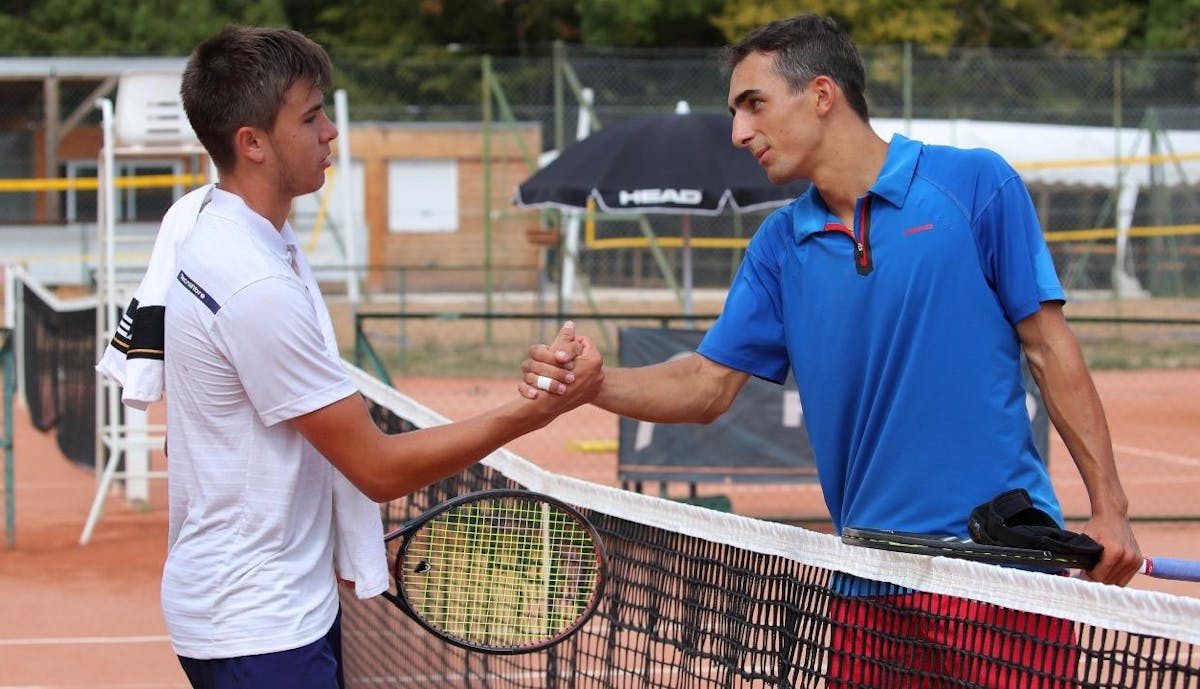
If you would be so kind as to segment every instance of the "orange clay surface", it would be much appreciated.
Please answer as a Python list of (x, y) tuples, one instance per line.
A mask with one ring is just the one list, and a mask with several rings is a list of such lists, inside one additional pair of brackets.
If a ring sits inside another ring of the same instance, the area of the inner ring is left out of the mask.
[[(87, 546), (77, 544), (95, 491), (95, 475), (63, 460), (51, 435), (32, 430), (22, 405), (16, 404), (16, 546), (10, 550), (0, 539), (0, 689), (77, 689), (97, 687), (112, 689), (180, 688), (188, 686), (167, 639), (158, 604), (159, 575), (166, 544), (165, 483), (154, 481), (148, 505), (132, 506), (116, 493), (107, 498), (104, 515)], [(1200, 370), (1103, 372), (1094, 374), (1107, 411), (1123, 479), (1134, 515), (1200, 515)], [(612, 416), (589, 407), (577, 410), (543, 430), (514, 442), (511, 449), (552, 470), (611, 485), (616, 482), (616, 455), (610, 452), (581, 452), (574, 441), (615, 439), (617, 425)], [(400, 389), (454, 419), (497, 404), (516, 393), (513, 381), (406, 379), (397, 382)], [(736, 512), (772, 518), (821, 513), (820, 497), (814, 486), (719, 486), (709, 491), (728, 495)], [(1200, 559), (1200, 522), (1136, 522), (1135, 529), (1145, 553)], [(1087, 504), (1082, 484), (1058, 436), (1051, 436), (1051, 470), (1068, 515), (1087, 514)], [(1200, 585), (1136, 578), (1133, 586), (1200, 597)], [(551, 447), (554, 460), (538, 459)]]

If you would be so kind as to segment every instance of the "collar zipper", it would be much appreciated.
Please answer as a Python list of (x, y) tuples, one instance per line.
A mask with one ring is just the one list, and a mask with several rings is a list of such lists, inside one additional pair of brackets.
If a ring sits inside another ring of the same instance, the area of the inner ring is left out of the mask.
[(854, 230), (858, 235), (853, 237), (855, 244), (855, 258), (856, 270), (860, 276), (868, 276), (873, 270), (873, 262), (870, 243), (870, 196), (866, 195), (859, 203), (859, 214), (857, 226)]
[(873, 270), (873, 262), (870, 241), (870, 196), (865, 196), (858, 204), (858, 221), (855, 228), (848, 228), (840, 223), (828, 223), (825, 227), (825, 231), (837, 231), (849, 237), (854, 243), (854, 261), (857, 273), (861, 276), (868, 276)]

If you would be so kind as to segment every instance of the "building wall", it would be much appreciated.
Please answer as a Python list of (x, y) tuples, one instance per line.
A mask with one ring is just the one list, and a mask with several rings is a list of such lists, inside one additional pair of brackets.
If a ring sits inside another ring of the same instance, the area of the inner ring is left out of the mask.
[[(368, 265), (384, 267), (368, 271), (367, 284), (373, 290), (396, 290), (402, 281), (398, 268), (411, 268), (403, 278), (406, 290), (429, 290), (478, 291), (485, 285), (482, 271), (449, 270), (458, 267), (480, 268), (486, 260), (484, 209), (485, 180), (484, 131), (480, 123), (362, 123), (351, 126), (351, 153), (364, 167), (364, 209), (368, 235)], [(518, 140), (523, 141), (525, 150), (535, 157), (541, 150), (540, 127), (532, 125), (496, 126), (491, 130), (491, 202), (494, 220), (491, 235), (491, 265), (498, 267), (536, 266), (540, 247), (528, 241), (524, 226), (537, 220), (530, 211), (515, 217), (512, 201), (516, 185), (532, 173)], [(452, 159), (457, 161), (459, 223), (454, 232), (390, 232), (388, 225), (388, 165), (391, 160)], [(504, 270), (504, 280), (515, 288), (526, 289), (536, 286), (536, 271), (530, 270), (519, 276)]]
[[(485, 288), (486, 230), (484, 219), (484, 130), (481, 123), (369, 123), (352, 123), (349, 133), (352, 158), (363, 166), (363, 200), (367, 253), (360, 261), (375, 268), (367, 272), (367, 287), (374, 291), (394, 291), (403, 283), (405, 289), (476, 292)], [(536, 267), (542, 247), (528, 241), (527, 226), (538, 224), (536, 211), (517, 213), (511, 202), (516, 186), (532, 173), (525, 152), (535, 157), (541, 152), (541, 133), (538, 124), (497, 125), (491, 130), (491, 200), (493, 215), (490, 264), (498, 269), (492, 275), (493, 287), (525, 290), (537, 286), (537, 270), (510, 270), (513, 266)], [(449, 232), (391, 232), (389, 228), (389, 161), (451, 159), (457, 162), (458, 212), (457, 230)], [(96, 160), (102, 143), (98, 127), (78, 127), (64, 135), (57, 152), (59, 160)], [(29, 192), (15, 195), (29, 206), (24, 215), (39, 223), (55, 223), (59, 192)], [(36, 129), (28, 140), (32, 149), (33, 170), (12, 176), (54, 177), (53, 173), (44, 169), (44, 136)], [(204, 172), (193, 167), (205, 167), (190, 157), (181, 157), (187, 172)], [(95, 191), (85, 193), (94, 202)]]

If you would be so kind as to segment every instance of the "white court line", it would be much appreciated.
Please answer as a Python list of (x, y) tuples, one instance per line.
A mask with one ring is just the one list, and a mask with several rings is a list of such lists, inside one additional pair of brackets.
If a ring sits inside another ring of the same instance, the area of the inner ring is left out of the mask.
[(1172, 463), (1196, 467), (1200, 467), (1200, 457), (1195, 457), (1151, 450), (1142, 448), (1124, 445), (1114, 445), (1115, 451), (1153, 459), (1157, 459)]
[[(0, 639), (0, 647), (32, 646), (49, 645), (106, 645), (156, 643), (164, 643), (169, 642), (169, 637), (165, 635), (145, 635), (143, 636), (129, 636), (117, 637), (103, 636), (81, 637), (46, 637), (30, 638)], [(1, 685), (0, 689), (7, 689)]]

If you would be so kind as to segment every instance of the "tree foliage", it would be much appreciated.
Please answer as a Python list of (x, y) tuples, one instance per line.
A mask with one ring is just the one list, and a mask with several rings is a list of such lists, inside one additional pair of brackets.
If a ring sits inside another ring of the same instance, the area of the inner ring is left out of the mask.
[(596, 46), (652, 46), (691, 47), (712, 46), (721, 44), (721, 34), (708, 17), (721, 10), (725, 0), (581, 0), (576, 3), (580, 18), (580, 34), (584, 43)]
[(1200, 0), (1150, 0), (1146, 25), (1146, 47), (1200, 50)]
[(141, 56), (146, 55), (180, 56), (189, 54), (196, 44), (230, 22), (265, 25), (286, 25), (286, 17), (280, 0), (177, 0), (149, 3), (138, 0), (38, 0), (34, 2), (4, 2), (0, 11), (0, 54), (17, 55)]
[(1128, 46), (1142, 35), (1145, 3), (1134, 0), (926, 0), (919, 2), (903, 0), (767, 0), (755, 3), (729, 2), (714, 20), (727, 41), (733, 42), (755, 27), (775, 19), (806, 12), (831, 16), (847, 29), (860, 45), (911, 43), (932, 48), (962, 47), (1055, 48), (1075, 50), (1106, 50)]
[(554, 40), (579, 41), (578, 22), (573, 0), (346, 0), (342, 2), (319, 2), (315, 0), (285, 0), (285, 5), (295, 27), (314, 37), (335, 52), (358, 52), (369, 50), (381, 55), (397, 56), (417, 53), (430, 47), (461, 46), (478, 51), (525, 54), (535, 46), (548, 44)]
[(185, 55), (201, 40), (227, 22), (291, 26), (312, 36), (337, 53), (367, 53), (385, 59), (458, 45), (475, 52), (524, 55), (542, 51), (555, 40), (603, 47), (713, 47), (740, 39), (750, 29), (773, 19), (808, 11), (833, 16), (863, 45), (910, 43), (932, 49), (956, 47), (1035, 48), (1092, 51), (1148, 48), (1200, 49), (1200, 0), (309, 0), (167, 0), (151, 3), (140, 0), (0, 0), (0, 55)]

